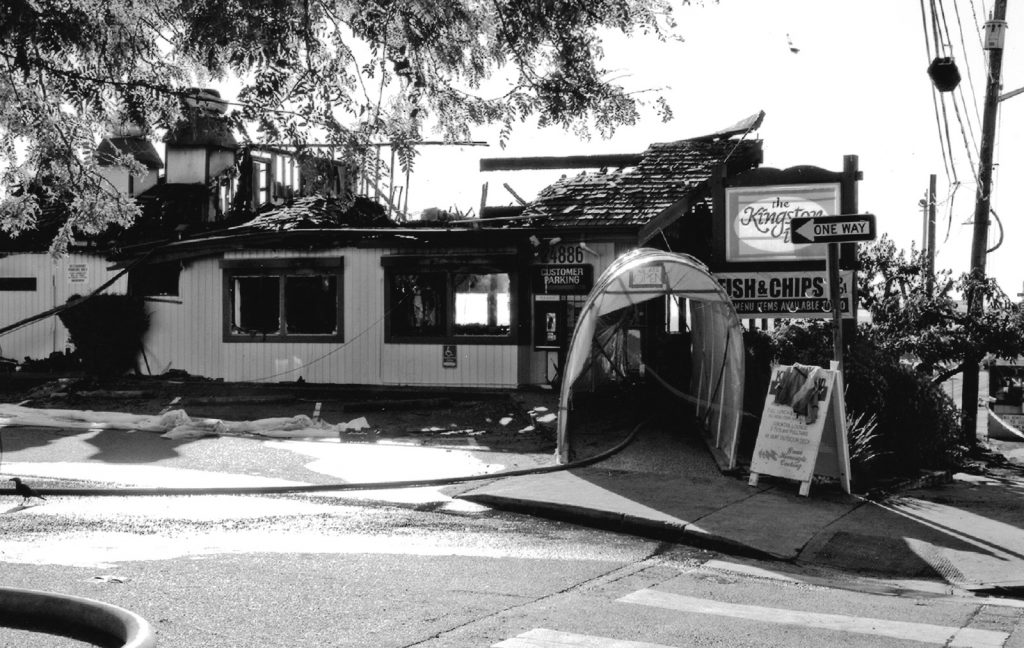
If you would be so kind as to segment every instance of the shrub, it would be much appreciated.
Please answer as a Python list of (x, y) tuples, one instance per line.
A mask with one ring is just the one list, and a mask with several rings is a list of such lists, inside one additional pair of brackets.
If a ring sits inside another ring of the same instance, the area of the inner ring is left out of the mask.
[(961, 458), (959, 413), (955, 403), (938, 385), (933, 384), (929, 378), (906, 366), (898, 366), (887, 372), (885, 378), (892, 396), (890, 404), (881, 410), (879, 427), (884, 432), (880, 440), (880, 446), (891, 453), (891, 461), (896, 464), (889, 466), (889, 472), (897, 475), (913, 473), (923, 468), (942, 469), (954, 467)]
[(849, 455), (851, 467), (851, 478), (855, 480), (858, 487), (862, 484), (870, 484), (877, 480), (884, 459), (888, 456), (888, 452), (880, 449), (877, 414), (872, 414), (868, 416), (862, 413), (851, 416), (847, 411), (847, 422)]
[[(61, 312), (59, 317), (69, 332), (70, 337), (82, 362), (83, 369), (89, 374), (101, 377), (112, 377), (136, 369), (137, 359), (142, 349), (142, 340), (149, 327), (149, 315), (142, 299), (128, 295), (100, 294), (82, 301)], [(77, 295), (68, 300), (69, 305), (79, 299)]]
[[(926, 376), (900, 364), (899, 359), (884, 351), (876, 340), (876, 331), (869, 326), (862, 326), (850, 344), (844, 359), (844, 371), (851, 463), (854, 478), (861, 486), (882, 479), (911, 475), (923, 468), (943, 469), (954, 466), (961, 458), (962, 449), (958, 444), (959, 416), (954, 402)], [(832, 357), (831, 323), (824, 321), (795, 322), (770, 332), (775, 361), (782, 364), (802, 363), (827, 367)], [(748, 362), (752, 356), (748, 348)]]

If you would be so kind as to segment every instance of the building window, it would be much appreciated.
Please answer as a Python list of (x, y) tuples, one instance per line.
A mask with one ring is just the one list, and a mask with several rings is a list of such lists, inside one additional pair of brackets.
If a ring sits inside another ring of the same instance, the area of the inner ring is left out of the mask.
[(468, 342), (515, 343), (516, 300), (512, 297), (516, 291), (516, 275), (511, 259), (439, 257), (423, 258), (411, 257), (386, 257), (382, 262), (386, 269), (387, 342)]
[(442, 272), (396, 272), (391, 277), (391, 298), (392, 308), (390, 312), (391, 335), (399, 337), (442, 337), (446, 335), (447, 326), (444, 319), (447, 288), (447, 275)]
[(257, 159), (253, 158), (253, 165), (254, 208), (258, 208), (266, 204), (270, 201), (270, 183), (269, 179), (270, 165), (270, 160)]
[(0, 291), (37, 291), (37, 279), (34, 277), (0, 277)]
[(225, 291), (225, 341), (250, 341), (281, 342), (337, 340), (343, 339), (342, 296), (342, 263), (340, 259), (317, 259), (254, 260), (223, 260)]
[(453, 335), (488, 335), (507, 336), (510, 331), (511, 316), (510, 277), (508, 273), (468, 273), (454, 275), (455, 314), (452, 329)]

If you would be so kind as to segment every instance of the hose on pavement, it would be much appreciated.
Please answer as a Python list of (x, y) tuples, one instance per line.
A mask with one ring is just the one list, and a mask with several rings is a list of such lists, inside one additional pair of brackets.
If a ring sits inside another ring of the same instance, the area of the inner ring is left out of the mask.
[[(550, 473), (581, 468), (602, 462), (624, 450), (636, 439), (640, 431), (650, 420), (645, 420), (635, 426), (623, 440), (611, 448), (593, 456), (563, 464), (501, 471), (483, 474), (402, 481), (311, 484), (271, 486), (202, 487), (195, 488), (173, 487), (113, 487), (91, 488), (33, 488), (36, 492), (44, 496), (51, 495), (94, 497), (115, 496), (245, 495), (308, 493), (334, 491), (362, 491), (446, 486), (462, 483)], [(2, 494), (15, 494), (12, 489)]]

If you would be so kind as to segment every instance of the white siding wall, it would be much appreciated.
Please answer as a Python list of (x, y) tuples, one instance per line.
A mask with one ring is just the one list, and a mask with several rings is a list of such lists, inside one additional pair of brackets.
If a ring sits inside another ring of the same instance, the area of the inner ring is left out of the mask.
[(166, 154), (166, 179), (168, 183), (204, 183), (206, 179), (206, 148), (176, 148), (168, 147)]
[[(291, 250), (233, 252), (225, 255), (226, 259), (291, 258), (300, 257), (342, 257), (344, 261), (344, 342), (303, 343), (223, 342), (223, 273), (216, 258), (192, 262), (181, 272), (179, 304), (152, 303), (153, 322), (146, 343), (147, 358), (154, 374), (175, 368), (197, 375), (234, 381), (290, 382), (302, 377), (307, 382), (380, 385), (429, 385), (499, 387), (517, 386), (517, 346), (458, 344), (458, 368), (448, 370), (442, 366), (442, 344), (384, 344), (384, 272), (380, 257), (398, 252), (394, 250), (345, 248), (306, 254)], [(481, 250), (460, 250), (462, 254)]]
[(383, 384), (488, 387), (517, 387), (517, 347), (513, 345), (474, 345), (457, 343), (457, 368), (443, 368), (442, 357), (442, 344), (399, 344), (385, 345), (383, 357)]
[(212, 178), (235, 164), (235, 155), (234, 151), (224, 150), (215, 150), (210, 152), (210, 162), (209, 177)]
[(186, 263), (179, 276), (179, 297), (167, 297), (167, 301), (176, 300), (182, 303), (148, 302), (148, 309), (151, 316), (150, 329), (144, 341), (145, 365), (155, 375), (161, 374), (170, 369), (180, 369), (196, 375), (214, 377), (220, 376), (221, 316), (222, 311), (220, 270), (217, 259), (203, 259)]
[[(129, 174), (127, 170), (119, 167), (99, 167), (99, 173), (108, 181), (120, 192), (124, 194), (129, 194)], [(158, 172), (155, 170), (151, 170), (144, 176), (137, 176), (133, 178), (131, 183), (132, 191), (131, 195), (138, 195), (146, 191), (157, 184), (158, 176)]]
[(101, 166), (97, 172), (119, 192), (127, 195), (129, 187), (129, 174), (127, 170), (121, 167), (105, 166)]
[[(0, 326), (6, 326), (65, 303), (72, 294), (88, 294), (117, 273), (107, 270), (108, 263), (100, 256), (73, 253), (57, 260), (45, 253), (26, 253), (0, 258), (0, 278), (34, 277), (37, 281), (36, 291), (0, 291)], [(41, 360), (56, 351), (63, 352), (69, 344), (66, 330), (57, 317), (54, 316), (0, 336), (0, 356), (22, 361), (26, 357)], [(113, 294), (126, 292), (126, 279), (123, 277), (105, 291)]]
[(143, 178), (136, 177), (134, 180), (134, 195), (138, 195), (148, 190), (157, 184), (159, 175), (157, 170), (150, 170)]

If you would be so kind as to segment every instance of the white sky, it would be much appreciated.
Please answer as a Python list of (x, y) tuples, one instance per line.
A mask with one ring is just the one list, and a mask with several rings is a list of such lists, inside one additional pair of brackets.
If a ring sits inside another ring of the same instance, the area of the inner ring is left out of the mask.
[[(489, 182), (488, 205), (515, 204), (501, 183), (507, 182), (527, 200), (564, 172), (478, 173), (480, 157), (641, 152), (650, 142), (669, 141), (710, 133), (763, 109), (767, 115), (757, 135), (764, 141), (765, 165), (780, 168), (808, 164), (840, 171), (844, 154), (857, 155), (864, 178), (859, 189), (860, 212), (876, 213), (880, 232), (887, 232), (903, 249), (922, 242), (922, 212), (918, 202), (927, 190), (929, 173), (938, 176), (937, 267), (965, 271), (969, 264), (973, 217), (977, 152), (968, 163), (960, 126), (949, 99), (946, 106), (959, 186), (949, 211), (952, 173), (947, 174), (940, 148), (919, 2), (883, 0), (721, 0), (721, 4), (680, 8), (676, 13), (685, 42), (663, 44), (619, 37), (606, 39), (607, 68), (629, 75), (621, 81), (629, 89), (665, 87), (676, 118), (664, 125), (651, 109), (639, 126), (623, 129), (611, 140), (582, 141), (561, 129), (542, 129), (520, 124), (503, 152), (497, 145), (496, 133), (479, 132), (474, 139), (491, 141), (491, 147), (424, 147), (410, 185), (410, 211), (430, 206), (479, 210), (482, 182)], [(1001, 104), (995, 161), (997, 165), (992, 205), (1006, 227), (1005, 243), (988, 257), (988, 271), (1012, 297), (1023, 290), (1024, 263), (1017, 258), (1024, 227), (1017, 210), (1020, 183), (1014, 181), (1024, 170), (1024, 161), (1018, 146), (1024, 126), (1023, 94)], [(980, 142), (980, 116), (986, 70), (978, 30), (990, 10), (991, 0), (943, 0), (965, 96), (971, 107), (968, 111), (975, 142)], [(1003, 92), (1024, 86), (1024, 35), (1014, 29), (1015, 7), (1010, 3), (1003, 69)], [(965, 61), (954, 10), (958, 8), (968, 52)], [(989, 247), (998, 239), (998, 226), (992, 224)], [(791, 53), (786, 35), (800, 51)], [(970, 89), (968, 67), (975, 85)]]

